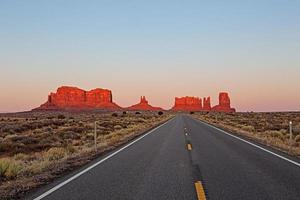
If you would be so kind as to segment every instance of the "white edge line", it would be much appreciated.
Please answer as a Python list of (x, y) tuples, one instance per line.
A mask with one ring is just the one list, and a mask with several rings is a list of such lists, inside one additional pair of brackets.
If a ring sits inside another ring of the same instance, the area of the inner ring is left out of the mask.
[(246, 143), (262, 150), (275, 156), (280, 158), (293, 164), (299, 167), (300, 167), (300, 163), (297, 162), (289, 159), (283, 156), (277, 154), (258, 145), (252, 143), (237, 136), (231, 134), (221, 129), (207, 123), (202, 121), (199, 121), (202, 123), (208, 126), (218, 130), (228, 135), (237, 139)]
[(34, 200), (40, 200), (57, 190), (67, 184), (95, 167), (100, 164), (117, 154), (128, 147), (135, 143), (143, 138), (156, 130), (166, 124), (170, 122), (170, 121), (175, 118), (172, 118), (170, 119), (164, 123), (155, 128), (151, 130), (147, 133), (141, 136), (128, 144), (120, 149), (111, 154), (99, 161), (85, 169), (78, 173), (68, 179), (57, 185), (51, 189), (47, 191), (41, 195), (33, 199)]

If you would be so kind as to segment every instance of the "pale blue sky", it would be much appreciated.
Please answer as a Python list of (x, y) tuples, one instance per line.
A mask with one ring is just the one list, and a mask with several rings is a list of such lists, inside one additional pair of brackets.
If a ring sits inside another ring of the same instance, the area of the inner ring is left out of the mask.
[(172, 107), (174, 96), (212, 96), (214, 105), (216, 103), (218, 92), (224, 90), (230, 92), (233, 105), (240, 111), (251, 110), (300, 110), (300, 93), (300, 1), (259, 0), (245, 1), (126, 1), (89, 1), (45, 0), (27, 1), (0, 0), (0, 65), (1, 69), (0, 82), (0, 111), (13, 111), (26, 110), (37, 106), (45, 101), (48, 93), (61, 85), (74, 85), (88, 90), (97, 87), (112, 88), (115, 101), (122, 106), (128, 106), (137, 102), (140, 95), (146, 95), (152, 104), (166, 108)]

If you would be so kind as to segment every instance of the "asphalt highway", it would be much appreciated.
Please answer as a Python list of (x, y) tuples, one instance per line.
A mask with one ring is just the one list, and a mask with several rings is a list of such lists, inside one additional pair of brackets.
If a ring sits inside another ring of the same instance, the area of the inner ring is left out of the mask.
[(164, 124), (127, 145), (120, 148), (110, 154), (93, 161), (92, 163), (73, 173), (55, 181), (29, 195), (26, 199), (44, 200), (79, 199), (118, 200), (169, 200), (226, 199), (233, 200), (276, 199), (281, 200), (300, 199), (300, 159), (292, 158), (282, 153), (259, 144), (242, 140), (190, 117), (186, 115), (179, 115)]

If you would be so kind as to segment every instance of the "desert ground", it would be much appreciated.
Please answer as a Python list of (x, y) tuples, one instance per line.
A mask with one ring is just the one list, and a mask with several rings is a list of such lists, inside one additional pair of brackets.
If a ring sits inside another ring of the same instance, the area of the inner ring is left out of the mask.
[[(236, 113), (231, 113), (204, 112), (200, 113), (194, 113), (193, 115), (195, 118), (208, 123), (235, 134), (248, 138), (272, 147), (276, 148), (289, 154), (296, 156), (300, 156), (300, 112), (272, 112), (256, 113), (252, 112)], [(292, 140), (290, 140), (289, 127), (289, 122), (292, 121)]]
[[(5, 199), (20, 198), (27, 192), (33, 188), (47, 183), (57, 177), (58, 177), (87, 163), (96, 157), (112, 150), (138, 136), (153, 127), (169, 119), (172, 115), (164, 113), (152, 112), (118, 112), (112, 113), (90, 112), (23, 112), (25, 113), (5, 114), (0, 114), (0, 199)], [(95, 121), (97, 121), (97, 151), (95, 151), (94, 131), (95, 127)]]

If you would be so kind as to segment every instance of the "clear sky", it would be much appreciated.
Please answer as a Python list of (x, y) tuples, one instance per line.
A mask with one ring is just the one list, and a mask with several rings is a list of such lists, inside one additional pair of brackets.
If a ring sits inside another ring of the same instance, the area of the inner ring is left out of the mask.
[(95, 1), (59, 0), (34, 0), (0, 0), (0, 112), (28, 110), (38, 106), (46, 101), (48, 93), (63, 85), (77, 86), (87, 90), (98, 87), (112, 89), (115, 102), (122, 106), (127, 106), (137, 103), (140, 95), (145, 95), (152, 105), (170, 108), (174, 103), (174, 96), (212, 96), (212, 104), (217, 104), (218, 91), (229, 91), (232, 104), (239, 111), (269, 111), (300, 110), (300, 0), (260, 0), (212, 1), (192, 0), (186, 1), (168, 0), (149, 1), (135, 0), (99, 0)]

